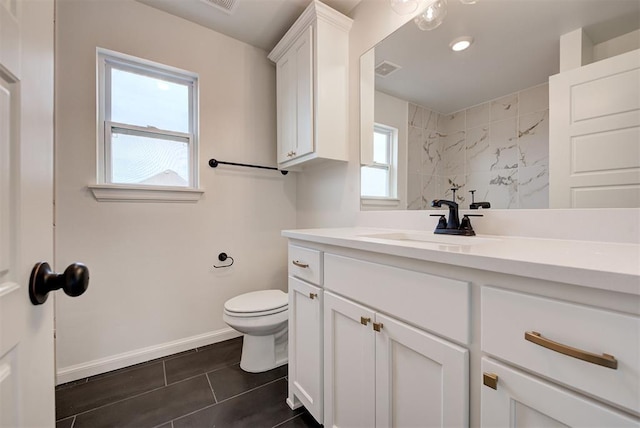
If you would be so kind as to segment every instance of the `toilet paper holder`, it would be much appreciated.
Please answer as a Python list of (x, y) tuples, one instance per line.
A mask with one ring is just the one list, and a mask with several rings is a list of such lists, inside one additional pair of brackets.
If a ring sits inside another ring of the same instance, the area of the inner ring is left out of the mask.
[(219, 266), (213, 265), (214, 268), (226, 268), (232, 266), (234, 262), (234, 259), (230, 256), (228, 256), (225, 252), (221, 252), (218, 256), (218, 260), (222, 262), (224, 262), (228, 260), (229, 258), (231, 261), (231, 263), (226, 265), (223, 265)]

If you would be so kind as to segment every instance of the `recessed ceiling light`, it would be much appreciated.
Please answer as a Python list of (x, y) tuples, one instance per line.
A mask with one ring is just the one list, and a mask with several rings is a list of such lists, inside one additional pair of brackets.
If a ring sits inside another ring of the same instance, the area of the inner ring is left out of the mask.
[(462, 51), (470, 47), (474, 40), (473, 37), (466, 36), (464, 37), (460, 37), (455, 39), (450, 43), (450, 47), (452, 50), (457, 52)]

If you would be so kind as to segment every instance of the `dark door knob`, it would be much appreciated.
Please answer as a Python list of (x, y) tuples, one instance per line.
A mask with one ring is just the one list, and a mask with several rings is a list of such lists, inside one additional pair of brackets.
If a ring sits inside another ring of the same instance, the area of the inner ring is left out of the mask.
[(74, 297), (81, 295), (86, 291), (89, 281), (89, 270), (84, 264), (78, 263), (74, 263), (68, 266), (62, 274), (53, 273), (47, 262), (41, 262), (36, 264), (32, 270), (29, 283), (29, 294), (31, 302), (35, 305), (43, 304), (47, 300), (49, 291), (57, 290), (62, 288), (67, 295)]

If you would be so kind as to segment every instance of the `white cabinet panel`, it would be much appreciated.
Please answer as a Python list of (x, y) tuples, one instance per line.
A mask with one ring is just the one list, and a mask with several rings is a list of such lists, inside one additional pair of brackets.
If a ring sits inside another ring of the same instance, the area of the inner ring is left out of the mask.
[(461, 343), (469, 343), (470, 292), (470, 283), (438, 276), (331, 254), (325, 254), (325, 288), (366, 304), (425, 329), (450, 338)]
[(481, 426), (488, 428), (511, 427), (533, 428), (546, 427), (639, 427), (640, 420), (613, 410), (589, 399), (486, 358), (482, 358), (482, 372), (498, 375), (498, 380), (496, 390), (483, 384), (481, 395)]
[(461, 427), (468, 426), (468, 408), (469, 388), (468, 377), (469, 363), (467, 350), (381, 314), (376, 314), (376, 322), (383, 324), (380, 332), (376, 334), (376, 427), (417, 427), (421, 426), (436, 427)]
[(302, 403), (316, 420), (321, 423), (323, 419), (322, 392), (323, 363), (322, 356), (322, 308), (323, 290), (292, 277), (289, 277), (289, 406), (297, 407), (296, 397)]
[(374, 312), (367, 308), (344, 299), (329, 292), (325, 292), (324, 299), (324, 358), (325, 366), (324, 383), (325, 427), (354, 427), (371, 428), (375, 426), (375, 336), (371, 326), (374, 319)]
[(289, 267), (289, 275), (302, 279), (315, 285), (322, 285), (323, 277), (322, 253), (317, 250), (293, 245), (289, 245), (288, 251)]

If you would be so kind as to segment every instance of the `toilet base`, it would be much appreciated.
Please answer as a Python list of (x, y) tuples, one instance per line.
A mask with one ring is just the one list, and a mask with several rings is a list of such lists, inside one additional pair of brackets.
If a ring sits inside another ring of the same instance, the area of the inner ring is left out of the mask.
[(244, 371), (252, 373), (258, 373), (267, 371), (281, 366), (288, 363), (288, 330), (286, 327), (284, 330), (272, 335), (258, 336), (244, 334), (241, 360), (240, 367)]

